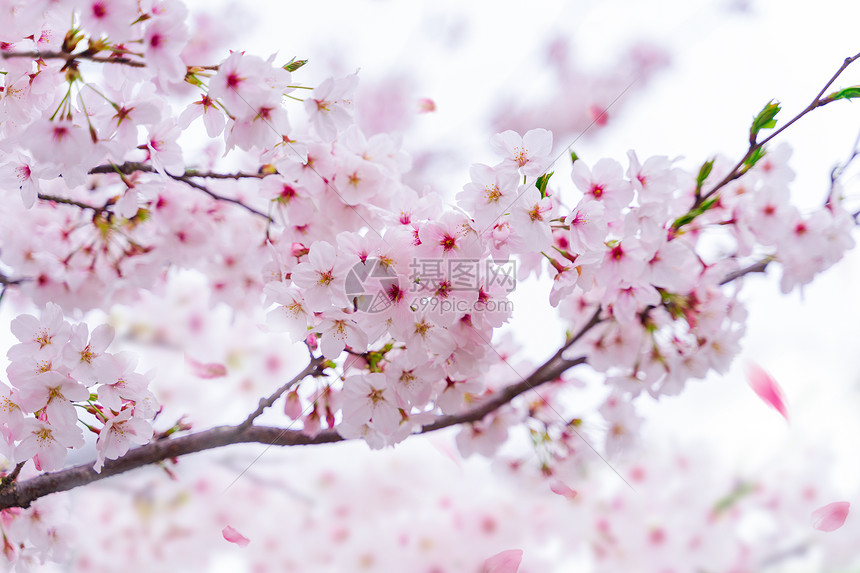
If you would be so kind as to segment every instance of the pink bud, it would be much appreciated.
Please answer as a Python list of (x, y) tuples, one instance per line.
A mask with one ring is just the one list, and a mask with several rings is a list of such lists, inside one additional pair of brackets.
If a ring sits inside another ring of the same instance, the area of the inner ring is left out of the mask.
[(516, 573), (522, 560), (523, 550), (507, 550), (491, 557), (484, 562), (481, 573)]
[(311, 437), (317, 436), (321, 429), (321, 423), (319, 413), (315, 407), (303, 420), (303, 425), (302, 434)]
[(318, 338), (316, 333), (310, 333), (306, 338), (305, 342), (311, 350), (317, 350), (318, 346)]
[(812, 524), (815, 529), (826, 532), (831, 532), (842, 527), (847, 517), (850, 506), (850, 502), (834, 502), (817, 509), (812, 514)]
[(301, 243), (293, 242), (291, 245), (291, 255), (294, 257), (299, 258), (309, 253), (309, 249)]
[(302, 413), (302, 407), (300, 399), (296, 391), (294, 390), (287, 394), (285, 403), (284, 412), (290, 419), (295, 420), (299, 418)]
[(436, 111), (436, 105), (433, 99), (427, 98), (420, 98), (418, 101), (419, 113), (427, 113)]
[(222, 533), (224, 539), (241, 547), (247, 546), (250, 542), (250, 540), (228, 525), (223, 528)]
[(749, 364), (747, 371), (749, 384), (754, 391), (762, 400), (775, 409), (788, 421), (788, 415), (782, 390), (770, 375), (761, 368), (754, 364)]

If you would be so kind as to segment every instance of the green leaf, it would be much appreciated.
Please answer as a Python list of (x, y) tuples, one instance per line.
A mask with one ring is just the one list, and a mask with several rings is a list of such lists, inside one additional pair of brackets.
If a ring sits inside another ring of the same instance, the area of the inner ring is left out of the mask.
[(697, 184), (696, 189), (697, 193), (700, 191), (705, 181), (711, 172), (714, 164), (714, 158), (705, 162), (701, 167), (696, 180)]
[(672, 226), (674, 229), (678, 229), (690, 223), (715, 205), (719, 199), (719, 195), (717, 194), (705, 200), (697, 207), (691, 210), (674, 221)]
[(825, 97), (825, 101), (832, 101), (840, 99), (851, 99), (860, 98), (860, 86), (852, 86), (833, 93)]
[(284, 69), (290, 72), (294, 72), (305, 65), (308, 60), (296, 60), (294, 59), (289, 62), (283, 66), (283, 70)]
[(549, 180), (555, 172), (549, 172), (549, 173), (542, 175), (537, 179), (535, 184), (537, 188), (540, 192), (542, 198), (546, 198), (546, 190)]
[(764, 147), (755, 147), (751, 155), (744, 160), (744, 165), (747, 171), (754, 166), (759, 160), (765, 156), (766, 152)]
[(754, 142), (759, 131), (763, 129), (770, 129), (776, 126), (776, 115), (781, 109), (779, 103), (774, 100), (771, 100), (754, 119), (750, 131), (750, 141)]
[(579, 158), (579, 156), (573, 151), (570, 152), (570, 153), (572, 164), (576, 162)]
[(756, 486), (752, 483), (740, 483), (735, 487), (733, 491), (726, 495), (715, 504), (713, 510), (715, 514), (719, 514), (729, 509), (748, 495), (756, 491)]

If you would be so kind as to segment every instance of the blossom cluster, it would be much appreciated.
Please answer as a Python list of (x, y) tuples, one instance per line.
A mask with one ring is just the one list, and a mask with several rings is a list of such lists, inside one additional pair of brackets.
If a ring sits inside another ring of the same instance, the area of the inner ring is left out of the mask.
[[(61, 307), (49, 303), (40, 318), (26, 314), (13, 319), (11, 328), (19, 343), (10, 348), (7, 355), (10, 361), (7, 371), (10, 386), (1, 387), (0, 431), (3, 436), (3, 456), (20, 464), (32, 459), (38, 471), (56, 471), (63, 467), (69, 449), (85, 447), (84, 435), (79, 423), (98, 435), (95, 446), (97, 457), (94, 469), (100, 472), (106, 459), (116, 459), (125, 454), (133, 444), (146, 444), (154, 434), (151, 423), (157, 412), (157, 401), (148, 389), (149, 377), (135, 372), (137, 358), (129, 352), (111, 353), (106, 350), (114, 338), (113, 328), (101, 324), (90, 333), (86, 323), (71, 324), (64, 320)], [(89, 423), (80, 419), (81, 414), (88, 414)]]

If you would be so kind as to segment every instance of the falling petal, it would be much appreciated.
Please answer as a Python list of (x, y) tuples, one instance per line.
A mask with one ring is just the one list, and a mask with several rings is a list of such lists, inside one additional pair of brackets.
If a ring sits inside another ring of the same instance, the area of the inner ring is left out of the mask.
[(812, 524), (815, 529), (826, 532), (831, 532), (842, 527), (847, 517), (850, 506), (850, 502), (834, 502), (817, 509), (812, 514)]
[(482, 573), (516, 573), (522, 560), (523, 550), (507, 550), (491, 557), (485, 561), (482, 569)]
[(206, 364), (198, 362), (186, 354), (185, 359), (187, 365), (190, 369), (193, 375), (203, 379), (209, 379), (223, 377), (227, 375), (227, 369), (225, 365), (217, 363), (212, 363)]
[(788, 421), (788, 414), (782, 390), (770, 375), (757, 365), (752, 364), (748, 366), (748, 380), (751, 387), (754, 391), (762, 400), (775, 409)]
[(250, 542), (250, 540), (241, 534), (232, 527), (228, 525), (223, 528), (222, 533), (224, 539), (241, 547), (247, 546)]
[(578, 495), (577, 492), (559, 480), (556, 480), (550, 483), (550, 488), (552, 492), (562, 496), (570, 500), (572, 500)]

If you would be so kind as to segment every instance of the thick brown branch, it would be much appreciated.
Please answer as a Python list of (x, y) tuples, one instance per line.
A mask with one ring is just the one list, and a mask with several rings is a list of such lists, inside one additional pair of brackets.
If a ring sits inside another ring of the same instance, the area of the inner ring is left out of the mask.
[[(124, 472), (193, 453), (240, 443), (257, 443), (280, 446), (309, 445), (339, 442), (344, 439), (333, 430), (326, 430), (311, 438), (300, 431), (269, 427), (239, 425), (218, 427), (177, 438), (160, 440), (132, 450), (119, 459), (106, 461), (101, 472), (97, 474), (90, 463), (39, 476), (15, 483), (0, 491), (0, 509), (15, 507), (28, 507), (35, 500), (50, 494), (69, 490), (101, 480)], [(460, 424), (477, 421), (506, 404), (519, 395), (542, 384), (559, 378), (567, 369), (585, 362), (584, 358), (564, 360), (553, 357), (527, 378), (503, 389), (474, 408), (460, 414), (445, 416), (421, 429), (420, 433), (427, 433)]]
[(425, 433), (460, 424), (479, 421), (488, 414), (498, 409), (520, 395), (543, 384), (558, 379), (566, 370), (586, 362), (585, 356), (570, 360), (565, 360), (555, 357), (542, 366), (532, 375), (518, 383), (507, 386), (476, 407), (462, 414), (444, 416), (434, 422), (423, 427), (420, 433)]

